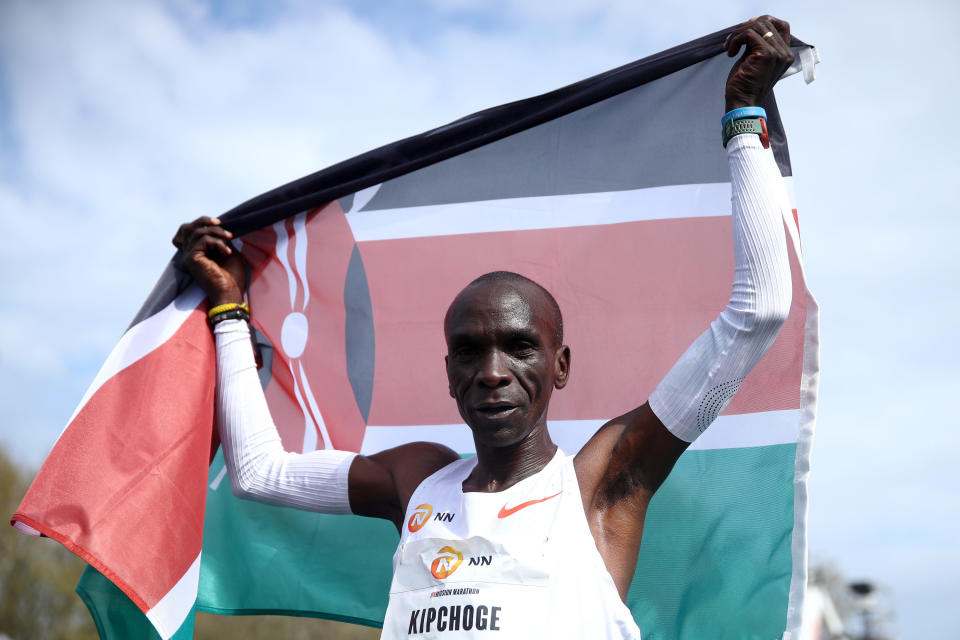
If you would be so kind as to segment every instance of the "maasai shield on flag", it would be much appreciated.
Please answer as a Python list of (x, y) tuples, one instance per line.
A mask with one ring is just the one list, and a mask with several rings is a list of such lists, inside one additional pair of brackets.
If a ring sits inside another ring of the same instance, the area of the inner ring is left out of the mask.
[[(473, 442), (446, 390), (442, 320), (446, 307), (462, 286), (481, 273), (503, 269), (525, 274), (552, 290), (565, 314), (566, 340), (573, 353), (571, 383), (554, 397), (548, 420), (555, 442), (573, 454), (603, 422), (641, 404), (672, 364), (727, 303), (733, 275), (729, 173), (718, 127), (730, 58), (719, 54), (728, 29), (547, 94), (485, 111), (352, 159), (253, 199), (221, 217), (238, 236), (251, 269), (249, 291), (265, 393), (288, 451), (338, 448), (369, 453), (414, 440), (439, 441), (468, 456)], [(397, 535), (388, 522), (349, 516), (325, 516), (241, 501), (232, 496), (219, 454), (210, 463), (215, 363), (202, 295), (172, 263), (84, 398), (14, 517), (16, 527), (55, 538), (92, 565), (79, 586), (104, 637), (141, 637), (152, 623), (161, 638), (190, 637), (194, 610), (222, 613), (284, 613), (381, 624)], [(804, 284), (796, 219), (786, 219), (794, 285), (792, 311), (776, 342), (714, 425), (684, 454), (649, 508), (639, 560), (628, 602), (646, 638), (790, 637), (798, 627), (806, 575), (806, 479), (814, 418), (817, 370), (817, 307)], [(792, 174), (783, 129), (772, 95), (766, 107), (771, 141), (785, 181)], [(795, 39), (796, 70), (812, 80), (815, 50)]]

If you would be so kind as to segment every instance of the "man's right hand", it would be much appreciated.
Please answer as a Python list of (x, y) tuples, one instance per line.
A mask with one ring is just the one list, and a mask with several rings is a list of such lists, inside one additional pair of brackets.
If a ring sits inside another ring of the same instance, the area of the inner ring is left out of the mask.
[(242, 303), (246, 277), (243, 259), (230, 245), (233, 234), (222, 227), (219, 218), (201, 217), (192, 222), (186, 223), (180, 226), (172, 241), (181, 253), (185, 268), (206, 293), (211, 307), (228, 303)]

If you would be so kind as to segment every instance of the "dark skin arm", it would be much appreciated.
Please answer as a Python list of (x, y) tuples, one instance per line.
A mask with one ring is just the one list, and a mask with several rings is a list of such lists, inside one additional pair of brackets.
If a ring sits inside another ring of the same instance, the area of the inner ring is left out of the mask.
[[(679, 457), (690, 444), (672, 435), (646, 403), (641, 406), (607, 423), (591, 439), (574, 459), (588, 522), (600, 552), (621, 596), (624, 600), (634, 575), (647, 508), (653, 495), (665, 480)], [(790, 46), (789, 24), (767, 15), (739, 25), (726, 40), (723, 48), (731, 58), (746, 46), (745, 54), (734, 64), (728, 77), (725, 96), (726, 110), (760, 104), (777, 81), (793, 62)], [(768, 32), (774, 35), (763, 38)]]
[(402, 527), (409, 500), (415, 490), (426, 477), (455, 460), (460, 460), (459, 455), (445, 446), (427, 442), (415, 442), (367, 456), (358, 456), (352, 464), (349, 475), (349, 493), (351, 508), (356, 515), (387, 519), (394, 523), (399, 531)]

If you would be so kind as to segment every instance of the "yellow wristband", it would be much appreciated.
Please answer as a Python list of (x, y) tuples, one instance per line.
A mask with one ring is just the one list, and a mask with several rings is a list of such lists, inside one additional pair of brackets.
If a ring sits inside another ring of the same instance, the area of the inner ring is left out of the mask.
[(222, 313), (236, 309), (241, 309), (249, 314), (250, 313), (250, 309), (248, 305), (244, 303), (239, 304), (237, 303), (227, 303), (225, 304), (218, 305), (208, 310), (208, 318), (211, 318)]

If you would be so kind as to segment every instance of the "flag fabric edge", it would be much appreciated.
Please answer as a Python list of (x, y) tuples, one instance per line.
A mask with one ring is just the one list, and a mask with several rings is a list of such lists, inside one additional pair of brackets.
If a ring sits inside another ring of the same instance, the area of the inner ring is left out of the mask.
[(807, 317), (804, 341), (804, 359), (801, 389), (802, 419), (797, 451), (794, 484), (795, 492), (793, 537), (792, 542), (794, 563), (788, 603), (787, 625), (783, 640), (790, 640), (800, 633), (808, 572), (808, 550), (807, 527), (809, 500), (807, 481), (810, 471), (812, 450), (815, 431), (820, 364), (819, 359), (819, 305), (811, 292), (807, 288)]

